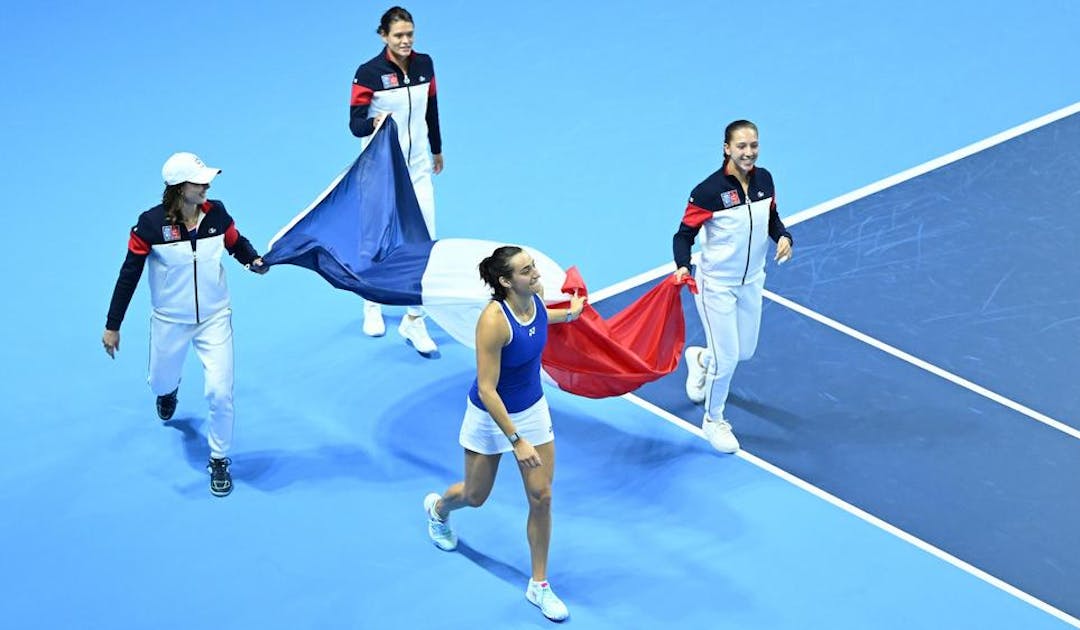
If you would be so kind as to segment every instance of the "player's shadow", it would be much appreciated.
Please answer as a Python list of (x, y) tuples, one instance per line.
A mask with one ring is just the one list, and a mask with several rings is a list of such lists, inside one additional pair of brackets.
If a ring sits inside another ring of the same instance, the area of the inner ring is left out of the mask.
[[(357, 447), (348, 444), (321, 447), (304, 451), (292, 451), (270, 450), (248, 452), (235, 459), (230, 469), (235, 482), (244, 482), (262, 491), (274, 491), (301, 481), (318, 481), (330, 479), (353, 478), (378, 481), (387, 479), (387, 474), (369, 454)], [(194, 470), (205, 471), (210, 453), (206, 438), (198, 429), (199, 420), (194, 418), (176, 418), (166, 423), (166, 427), (173, 429), (181, 433), (185, 460)]]
[[(425, 388), (423, 396), (410, 396), (393, 405), (394, 413), (380, 418), (376, 427), (376, 443), (399, 464), (445, 482), (458, 481), (463, 474), (463, 452), (458, 440), (468, 384), (474, 373), (470, 370), (442, 381), (440, 385)], [(694, 457), (711, 451), (704, 442), (686, 440), (681, 434), (670, 438), (633, 434), (594, 416), (569, 410), (555, 400), (552, 412), (559, 460), (589, 461), (588, 470), (617, 464), (631, 475), (644, 474), (651, 475), (688, 457)], [(588, 484), (595, 490), (620, 490), (626, 482), (617, 475), (597, 474)], [(501, 467), (513, 467), (512, 454), (507, 453)], [(605, 449), (595, 449), (596, 444), (605, 444)], [(571, 472), (563, 467), (564, 475)]]
[(777, 426), (785, 428), (794, 428), (800, 425), (800, 417), (796, 414), (784, 409), (742, 396), (733, 392), (729, 394), (726, 405), (738, 408), (763, 420)]
[(269, 492), (278, 490), (299, 482), (318, 482), (334, 479), (357, 479), (365, 481), (384, 481), (389, 479), (389, 475), (370, 454), (354, 445), (343, 444), (317, 447), (303, 451), (266, 450), (247, 453), (235, 461), (232, 468), (234, 478), (260, 490)]
[(515, 587), (519, 587), (528, 581), (530, 576), (519, 569), (476, 550), (460, 539), (456, 551), (478, 566), (507, 583)]
[(185, 459), (192, 468), (201, 470), (205, 469), (209, 456), (209, 446), (197, 427), (200, 422), (199, 418), (191, 417), (172, 418), (165, 423), (166, 427), (180, 432)]

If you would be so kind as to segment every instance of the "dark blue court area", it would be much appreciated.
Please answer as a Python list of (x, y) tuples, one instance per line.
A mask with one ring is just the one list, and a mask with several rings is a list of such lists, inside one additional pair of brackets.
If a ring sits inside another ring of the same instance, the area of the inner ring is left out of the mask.
[[(1074, 254), (1080, 221), (1080, 115), (1075, 114), (793, 226), (797, 253), (790, 265), (770, 266), (766, 289), (1073, 427), (1080, 424), (1076, 350), (1080, 334), (1080, 260)], [(1080, 530), (1080, 498), (1072, 481), (1080, 477), (1080, 440), (775, 303), (766, 301), (758, 354), (735, 373), (729, 415), (744, 449), (1072, 615), (1080, 614), (1080, 546), (1074, 533)], [(685, 399), (683, 371), (641, 389), (639, 396), (699, 426), (703, 412)], [(688, 343), (700, 346), (705, 338), (688, 294), (683, 305), (689, 326)], [(606, 300), (604, 308), (616, 309), (645, 287)]]

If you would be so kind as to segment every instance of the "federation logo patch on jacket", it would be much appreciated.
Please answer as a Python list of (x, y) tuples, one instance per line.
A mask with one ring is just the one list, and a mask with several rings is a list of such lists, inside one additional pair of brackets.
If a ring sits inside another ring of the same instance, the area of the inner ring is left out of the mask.
[(721, 194), (721, 198), (724, 208), (726, 209), (739, 204), (739, 196), (736, 190), (730, 190)]
[(163, 238), (166, 243), (180, 240), (181, 238), (180, 230), (178, 225), (168, 225), (162, 227)]
[(381, 80), (383, 88), (386, 89), (399, 87), (399, 83), (397, 75), (394, 73), (390, 73), (381, 75)]

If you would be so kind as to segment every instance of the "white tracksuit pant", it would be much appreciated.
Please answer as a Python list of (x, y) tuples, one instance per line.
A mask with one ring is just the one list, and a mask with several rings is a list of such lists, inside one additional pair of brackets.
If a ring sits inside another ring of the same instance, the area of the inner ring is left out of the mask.
[(199, 324), (170, 323), (152, 315), (148, 382), (155, 395), (160, 396), (173, 391), (178, 387), (189, 345), (193, 347), (204, 368), (204, 392), (209, 404), (209, 428), (207, 435), (211, 457), (222, 458), (227, 455), (232, 442), (234, 418), (233, 395), (234, 372), (233, 337), (231, 322), (231, 308), (227, 308)]
[[(410, 164), (409, 169), (414, 191), (426, 225), (429, 235), (432, 240), (436, 239), (435, 222), (435, 209), (432, 178), (433, 174), (433, 167), (431, 158), (424, 156), (426, 164), (414, 165)], [(407, 308), (407, 313), (412, 316), (420, 316), (424, 314), (421, 307), (411, 306)]]
[(701, 358), (706, 365), (705, 400), (706, 415), (709, 419), (718, 420), (724, 419), (724, 410), (732, 377), (738, 362), (751, 358), (756, 350), (760, 328), (764, 274), (758, 280), (748, 284), (731, 286), (717, 283), (698, 273), (695, 278), (699, 291), (694, 300), (706, 334), (707, 353)]

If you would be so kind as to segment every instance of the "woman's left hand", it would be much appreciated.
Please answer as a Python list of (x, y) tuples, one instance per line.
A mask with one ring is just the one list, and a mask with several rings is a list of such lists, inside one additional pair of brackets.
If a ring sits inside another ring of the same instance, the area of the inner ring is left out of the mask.
[(444, 167), (444, 161), (443, 156), (440, 152), (440, 154), (433, 154), (433, 170), (434, 174), (440, 174)]
[(261, 275), (267, 273), (270, 267), (269, 265), (266, 265), (261, 257), (258, 257), (248, 266), (251, 271)]
[(568, 310), (568, 317), (567, 321), (571, 321), (579, 318), (583, 310), (586, 300), (586, 296), (579, 296), (575, 294), (570, 300), (570, 306)]
[(782, 236), (777, 242), (776, 254), (775, 259), (777, 263), (782, 264), (790, 259), (792, 255), (792, 250), (791, 241), (787, 236)]

